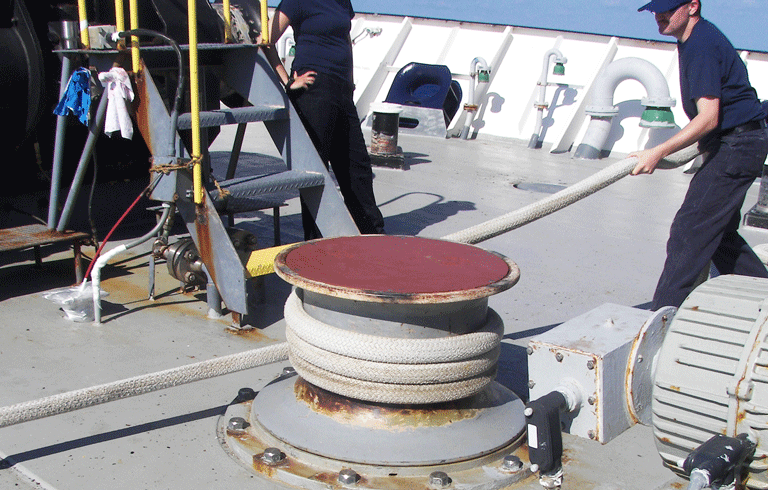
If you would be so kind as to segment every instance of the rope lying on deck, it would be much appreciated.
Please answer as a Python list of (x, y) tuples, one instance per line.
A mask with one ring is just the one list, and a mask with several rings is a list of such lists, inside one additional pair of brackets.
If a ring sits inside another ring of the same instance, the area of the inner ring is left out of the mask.
[(20, 423), (76, 410), (120, 399), (143, 394), (269, 364), (287, 359), (288, 346), (285, 342), (265, 347), (149, 374), (47, 397), (0, 408), (0, 428)]
[[(630, 174), (639, 161), (636, 157), (630, 157), (619, 161), (588, 177), (546, 198), (504, 215), (455, 233), (442, 237), (443, 239), (462, 243), (475, 244), (502, 234), (544, 217), (590, 195)], [(672, 168), (680, 166), (692, 160), (701, 153), (695, 145), (679, 151), (669, 156), (660, 163), (658, 168)]]
[[(0, 428), (45, 417), (64, 413), (112, 401), (282, 361), (288, 359), (289, 343), (279, 343), (274, 345), (137, 377), (0, 408)], [(637, 158), (628, 158), (613, 164), (599, 172), (549, 197), (518, 210), (481, 224), (447, 236), (443, 239), (472, 244), (489, 239), (545, 216), (585, 197), (628, 175), (637, 163)], [(453, 390), (454, 396), (462, 390), (469, 393), (478, 386), (485, 386), (493, 377), (498, 349), (497, 346), (460, 360), (475, 374), (468, 376), (472, 381), (457, 381), (449, 375), (437, 374), (439, 385)], [(327, 366), (307, 349), (297, 340), (290, 360), (306, 380), (322, 387), (322, 383), (335, 386), (340, 390), (347, 390), (348, 379), (336, 373), (327, 374)], [(392, 385), (391, 390), (401, 399), (423, 389), (424, 379), (435, 378), (435, 365), (421, 368), (422, 373), (407, 373), (420, 381), (412, 385)], [(359, 376), (357, 381), (362, 387), (356, 396), (370, 400), (370, 394), (381, 388), (381, 383), (375, 382), (383, 366), (364, 364), (369, 374)], [(669, 156), (658, 168), (677, 167), (695, 158), (700, 152), (694, 147), (690, 147)], [(489, 361), (495, 365), (491, 370), (482, 371)], [(308, 362), (304, 357), (315, 358), (318, 365)], [(300, 331), (303, 322), (295, 324)], [(464, 382), (464, 386), (449, 385)], [(401, 366), (390, 369), (405, 369)], [(294, 332), (287, 333), (295, 337)]]

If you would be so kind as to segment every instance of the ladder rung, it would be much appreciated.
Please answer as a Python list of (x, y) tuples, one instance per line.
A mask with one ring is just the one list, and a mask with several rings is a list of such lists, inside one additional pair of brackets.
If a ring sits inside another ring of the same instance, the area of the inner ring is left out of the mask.
[[(242, 108), (226, 109), (200, 112), (200, 127), (212, 127), (262, 121), (266, 121), (284, 119), (288, 117), (288, 110), (283, 106), (251, 106)], [(191, 129), (192, 125), (191, 112), (179, 115), (177, 126), (178, 130), (187, 129)]]
[(261, 176), (242, 177), (218, 183), (222, 188), (226, 189), (233, 198), (238, 198), (251, 197), (261, 195), (324, 185), (325, 178), (322, 174), (315, 172), (292, 170)]

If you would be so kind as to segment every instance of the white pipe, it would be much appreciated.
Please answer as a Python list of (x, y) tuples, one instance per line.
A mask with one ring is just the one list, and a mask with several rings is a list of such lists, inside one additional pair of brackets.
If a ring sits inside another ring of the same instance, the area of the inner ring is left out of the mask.
[[(481, 57), (477, 57), (472, 60), (470, 68), (470, 80), (468, 100), (469, 102), (465, 107), (467, 114), (465, 121), (464, 127), (460, 135), (461, 139), (467, 139), (472, 124), (480, 101), (487, 91), (488, 81), (479, 81), (479, 70), (491, 71), (485, 59)], [(476, 78), (478, 83), (484, 83), (484, 89), (479, 90), (476, 96), (475, 89)]]
[(575, 152), (574, 158), (599, 159), (610, 130), (611, 119), (618, 113), (618, 108), (614, 107), (613, 98), (615, 90), (620, 83), (628, 79), (633, 79), (641, 83), (646, 90), (648, 96), (640, 101), (644, 106), (665, 107), (674, 107), (674, 100), (670, 96), (667, 80), (656, 66), (644, 59), (630, 57), (613, 61), (596, 80), (592, 94), (592, 104), (586, 108), (586, 113), (590, 115), (591, 119), (584, 139)]
[[(94, 324), (101, 324), (101, 310), (100, 301), (101, 297), (100, 286), (100, 271), (107, 263), (111, 258), (152, 238), (162, 227), (170, 215), (171, 205), (168, 203), (163, 203), (164, 210), (162, 215), (153, 229), (145, 235), (126, 244), (120, 245), (102, 255), (97, 259), (91, 272), (94, 316)], [(87, 278), (81, 287), (85, 286)]]
[(543, 112), (546, 107), (546, 90), (549, 67), (552, 57), (555, 57), (555, 63), (566, 63), (567, 60), (558, 49), (554, 48), (546, 52), (544, 56), (542, 70), (537, 84), (538, 88), (538, 97), (534, 104), (537, 109), (537, 116), (535, 129), (529, 142), (528, 148), (538, 148), (540, 141), (540, 134), (543, 123)]

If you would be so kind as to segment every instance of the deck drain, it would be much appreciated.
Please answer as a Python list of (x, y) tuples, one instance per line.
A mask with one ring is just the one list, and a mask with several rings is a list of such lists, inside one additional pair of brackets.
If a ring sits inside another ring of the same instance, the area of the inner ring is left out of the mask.
[(513, 183), (513, 187), (520, 190), (540, 193), (553, 194), (562, 190), (566, 188), (566, 186), (557, 184), (537, 183), (533, 183), (522, 182), (514, 184)]

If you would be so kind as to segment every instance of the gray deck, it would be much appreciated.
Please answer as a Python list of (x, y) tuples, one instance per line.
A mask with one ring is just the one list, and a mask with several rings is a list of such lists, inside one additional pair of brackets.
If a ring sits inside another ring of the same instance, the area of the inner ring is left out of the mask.
[[(274, 275), (266, 278), (267, 304), (256, 314), (255, 330), (239, 336), (226, 330), (227, 320), (207, 320), (204, 296), (177, 293), (178, 285), (160, 264), (157, 273), (157, 300), (147, 301), (147, 245), (131, 255), (119, 256), (103, 271), (104, 322), (101, 326), (66, 321), (56, 305), (42, 298), (42, 292), (69, 284), (73, 277), (71, 253), (65, 251), (44, 257), (42, 270), (33, 268), (33, 255), (0, 256), (0, 359), (4, 380), (0, 401), (3, 406), (234, 353), (285, 339), (281, 308), (290, 288)], [(279, 374), (286, 362), (0, 429), (0, 456), (8, 459), (0, 471), (0, 488), (91, 489), (209, 489), (270, 487), (227, 457), (216, 438), (216, 420), (241, 387), (259, 389)], [(501, 356), (499, 380), (525, 398), (527, 375), (524, 350), (527, 338), (607, 302), (631, 306), (647, 306), (662, 266), (669, 225), (691, 177), (676, 169), (623, 180), (558, 213), (480, 244), (517, 262), (521, 270), (521, 281), (512, 289), (490, 299), (490, 304), (503, 318), (507, 332)], [(375, 189), (388, 233), (440, 237), (521, 207), (586, 177), (617, 159), (586, 162), (527, 148), (524, 141), (484, 139), (469, 141), (400, 136), (400, 142), (410, 167), (406, 170), (376, 169)], [(637, 425), (607, 445), (566, 436), (567, 466), (564, 488), (637, 489), (680, 488), (680, 481), (660, 465), (649, 428)], [(265, 132), (249, 127), (243, 152), (244, 163), (276, 162)], [(282, 243), (298, 241), (302, 235), (298, 202), (294, 198), (282, 211)], [(272, 216), (268, 210), (241, 218), (240, 225), (256, 232), (266, 247), (272, 244)], [(763, 230), (745, 230), (744, 235), (753, 246), (768, 241)], [(231, 136), (226, 129), (213, 145), (213, 152), (226, 151)], [(749, 190), (745, 211), (757, 200), (758, 183)]]

